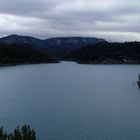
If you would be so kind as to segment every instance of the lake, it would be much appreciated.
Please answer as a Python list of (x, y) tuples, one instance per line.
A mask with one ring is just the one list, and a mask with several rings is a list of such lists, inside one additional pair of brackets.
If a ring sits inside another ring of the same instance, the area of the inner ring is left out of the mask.
[(49, 64), (27, 65), (4, 67), (0, 67), (0, 125), (3, 126), (10, 131), (18, 125), (28, 124), (36, 130), (38, 139), (41, 140), (140, 140), (140, 90), (136, 83), (140, 69), (140, 65), (87, 65), (77, 64), (73, 62), (63, 62), (56, 64)]

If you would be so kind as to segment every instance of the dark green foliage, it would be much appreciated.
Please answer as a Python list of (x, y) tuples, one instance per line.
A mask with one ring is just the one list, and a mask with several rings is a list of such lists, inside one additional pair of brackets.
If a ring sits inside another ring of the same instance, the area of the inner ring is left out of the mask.
[(84, 47), (73, 50), (66, 55), (65, 54), (65, 59), (69, 60), (73, 60), (78, 62), (81, 63), (113, 63), (113, 64), (117, 63), (122, 64), (120, 63), (133, 64), (139, 64), (140, 62), (140, 43), (138, 42), (128, 42), (124, 43), (101, 43), (94, 45)]
[(4, 132), (4, 130), (2, 126), (0, 129), (0, 140), (7, 140), (6, 137), (7, 139), (7, 134), (8, 133)]
[(39, 50), (36, 49), (31, 46), (23, 44), (6, 44), (0, 43), (0, 65), (9, 65), (24, 64), (28, 64), (32, 63), (30, 64), (39, 63), (46, 63), (55, 62), (57, 61), (46, 52), (44, 53)]
[[(67, 45), (67, 41), (65, 42), (65, 38), (62, 42), (64, 42), (67, 49), (63, 49), (61, 48), (61, 44), (52, 48), (55, 50), (48, 52), (46, 48), (48, 48), (47, 47), (39, 49), (38, 48), (28, 44), (28, 43), (0, 43), (0, 65), (10, 65), (25, 64), (46, 63), (58, 62), (57, 59), (62, 60), (69, 60), (76, 61), (80, 63), (84, 63), (103, 64), (140, 64), (140, 42), (135, 42), (117, 43), (99, 42), (95, 44), (86, 46), (84, 48), (84, 43), (77, 43), (82, 46), (77, 48), (68, 45), (69, 43)], [(55, 40), (57, 41), (53, 43), (54, 40), (51, 40), (49, 43), (53, 45), (57, 42), (59, 42), (56, 38)], [(80, 42), (81, 38), (80, 40), (77, 42)]]
[(33, 128), (32, 130), (30, 127), (31, 126), (25, 125), (20, 129), (18, 126), (13, 132), (14, 133), (7, 134), (6, 130), (5, 132), (2, 126), (2, 128), (0, 128), (0, 140), (36, 140), (36, 134)]

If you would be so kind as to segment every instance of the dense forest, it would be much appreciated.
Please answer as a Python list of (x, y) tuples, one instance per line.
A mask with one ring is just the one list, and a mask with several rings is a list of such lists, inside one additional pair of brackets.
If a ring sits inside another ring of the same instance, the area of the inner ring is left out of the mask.
[(10, 44), (0, 43), (0, 63), (1, 67), (3, 65), (12, 65), (23, 64), (27, 64), (44, 63), (50, 63), (57, 62), (55, 58), (50, 55), (50, 54), (45, 51), (44, 52), (36, 49), (31, 46), (26, 44), (27, 45), (23, 44)]
[(0, 140), (36, 140), (36, 135), (35, 130), (30, 128), (30, 126), (26, 125), (24, 125), (24, 126), (20, 128), (18, 127), (11, 133), (7, 133), (2, 126), (0, 129)]
[[(46, 44), (42, 47), (40, 47), (44, 41), (42, 42), (41, 40), (29, 37), (17, 36), (8, 36), (10, 37), (3, 38), (1, 39), (0, 44), (0, 66), (10, 65), (25, 64), (47, 63), (52, 63), (57, 62), (60, 60), (68, 60), (75, 61), (79, 63), (103, 64), (140, 64), (140, 42), (136, 42), (114, 43), (110, 43), (104, 40), (102, 40), (94, 38), (62, 38), (48, 39)], [(89, 44), (90, 45), (86, 45), (84, 44)]]
[(92, 45), (86, 46), (87, 47), (78, 48), (74, 50), (72, 50), (63, 56), (67, 60), (77, 61), (79, 63), (85, 63), (102, 64), (140, 64), (140, 43), (138, 42), (127, 42), (125, 43), (100, 43)]

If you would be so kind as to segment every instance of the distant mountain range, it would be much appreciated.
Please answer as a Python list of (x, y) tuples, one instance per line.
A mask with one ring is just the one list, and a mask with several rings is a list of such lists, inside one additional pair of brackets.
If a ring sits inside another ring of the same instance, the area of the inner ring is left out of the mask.
[(5, 43), (10, 45), (11, 44), (25, 44), (30, 45), (35, 48), (41, 49), (44, 48), (48, 50), (49, 51), (53, 51), (53, 52), (57, 51), (73, 49), (81, 47), (88, 45), (96, 44), (99, 43), (103, 43), (108, 42), (104, 39), (102, 39), (91, 37), (59, 37), (46, 39), (42, 40), (37, 38), (27, 36), (11, 35), (9, 36), (5, 36), (7, 37), (0, 38), (0, 43)]
[(79, 63), (104, 64), (140, 64), (140, 42), (136, 42), (114, 43), (110, 43), (105, 40), (106, 39), (102, 39), (91, 37), (59, 37), (41, 40), (33, 37), (25, 36), (13, 35), (11, 35), (6, 37), (0, 38), (0, 65), (22, 64), (39, 63), (47, 63), (58, 62), (61, 60), (68, 60), (75, 61)]

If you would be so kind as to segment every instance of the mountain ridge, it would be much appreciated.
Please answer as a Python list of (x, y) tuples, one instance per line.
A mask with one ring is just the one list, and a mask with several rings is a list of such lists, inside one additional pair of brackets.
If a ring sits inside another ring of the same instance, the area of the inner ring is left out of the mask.
[(103, 43), (108, 42), (104, 39), (93, 37), (57, 37), (45, 39), (39, 39), (34, 37), (28, 36), (23, 36), (14, 34), (12, 35), (11, 35), (0, 38), (0, 42), (2, 43), (11, 44), (26, 44), (31, 45), (36, 48), (45, 48), (51, 51), (54, 51), (58, 49), (62, 49), (62, 50), (64, 49), (77, 48), (87, 45), (99, 43)]
[(60, 37), (45, 39), (43, 40), (27, 36), (11, 35), (6, 37), (0, 38), (0, 63), (4, 64), (6, 63), (10, 64), (25, 63), (34, 63), (53, 62), (57, 62), (61, 60), (75, 61), (79, 63), (101, 64), (140, 64), (140, 42), (130, 42), (120, 43), (114, 42), (116, 43), (107, 42), (106, 40), (93, 37)]

